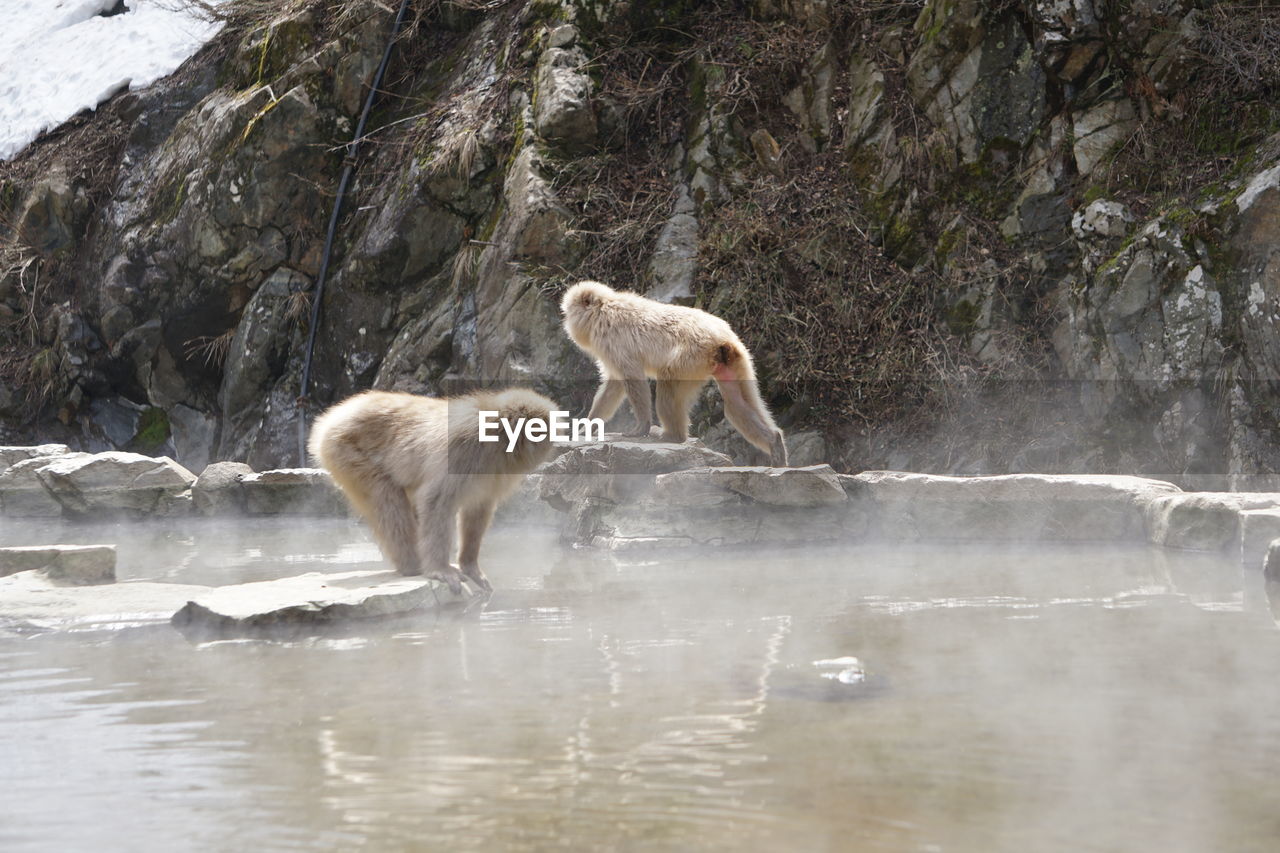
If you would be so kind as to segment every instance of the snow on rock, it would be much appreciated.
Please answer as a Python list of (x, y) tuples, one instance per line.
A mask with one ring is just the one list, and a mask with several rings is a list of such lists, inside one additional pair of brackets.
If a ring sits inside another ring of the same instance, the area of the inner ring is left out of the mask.
[(5, 4), (5, 34), (0, 43), (0, 161), (15, 156), (41, 133), (55, 127), (85, 108), (94, 108), (122, 89), (143, 87), (173, 72), (217, 32), (222, 24), (208, 21), (171, 0), (125, 0), (126, 12), (103, 18), (102, 13), (116, 6), (116, 0), (8, 0)]

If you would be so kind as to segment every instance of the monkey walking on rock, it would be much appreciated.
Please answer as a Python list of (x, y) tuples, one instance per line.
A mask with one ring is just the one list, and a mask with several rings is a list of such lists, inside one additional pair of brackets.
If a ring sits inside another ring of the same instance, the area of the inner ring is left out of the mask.
[(615, 413), (625, 395), (638, 422), (632, 435), (648, 435), (652, 418), (648, 378), (657, 380), (657, 413), (664, 441), (683, 442), (688, 437), (689, 413), (699, 391), (709, 378), (715, 380), (720, 390), (727, 419), (752, 444), (769, 455), (771, 466), (787, 466), (785, 439), (760, 396), (750, 353), (725, 321), (702, 310), (658, 302), (633, 293), (618, 291), (598, 282), (584, 280), (565, 292), (561, 305), (566, 333), (583, 351), (597, 360), (602, 379), (588, 417), (607, 420)]
[[(308, 450), (330, 474), (369, 526), (383, 553), (403, 575), (424, 574), (447, 583), (455, 593), (461, 593), (463, 576), (487, 591), (493, 589), (478, 563), (480, 544), (498, 504), (516, 488), (525, 474), (551, 455), (551, 444), (520, 437), (511, 444), (480, 441), (480, 411), (488, 411), (513, 424), (522, 419), (548, 419), (556, 404), (545, 397), (523, 388), (446, 398), (431, 398), (412, 394), (370, 391), (353, 396), (323, 412), (313, 425)], [(450, 564), (453, 526), (459, 530), (458, 569)]]

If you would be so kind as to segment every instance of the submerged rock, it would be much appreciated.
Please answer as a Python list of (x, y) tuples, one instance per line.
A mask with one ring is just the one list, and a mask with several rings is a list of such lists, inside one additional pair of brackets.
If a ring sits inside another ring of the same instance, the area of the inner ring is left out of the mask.
[(116, 550), (115, 545), (53, 545), (49, 546), (29, 546), (0, 548), (0, 577), (27, 571), (39, 571), (51, 581), (74, 584), (102, 584), (115, 582)]
[(446, 586), (430, 579), (405, 577), (392, 571), (376, 570), (329, 574), (313, 573), (278, 580), (244, 584), (212, 589), (189, 601), (172, 616), (172, 624), (180, 629), (224, 633), (248, 633), (313, 626), (343, 621), (399, 616), (422, 610), (441, 601), (455, 599)]
[(60, 583), (37, 571), (25, 571), (0, 579), (0, 623), (18, 623), (42, 630), (122, 627), (168, 620), (184, 603), (211, 588), (202, 586), (146, 582), (129, 582), (83, 586)]

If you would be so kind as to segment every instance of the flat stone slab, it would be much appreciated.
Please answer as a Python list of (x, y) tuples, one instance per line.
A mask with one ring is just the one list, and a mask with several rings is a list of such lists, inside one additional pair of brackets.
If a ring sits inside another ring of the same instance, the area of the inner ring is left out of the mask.
[(66, 585), (53, 580), (40, 571), (26, 571), (0, 578), (0, 623), (13, 623), (40, 630), (74, 630), (123, 627), (167, 621), (184, 603), (211, 589), (202, 586), (147, 582), (128, 582), (89, 586)]
[(172, 617), (174, 627), (219, 633), (249, 633), (321, 625), (339, 622), (406, 615), (449, 600), (465, 600), (451, 595), (447, 586), (426, 578), (403, 576), (388, 570), (366, 570), (331, 574), (311, 573), (284, 579), (213, 588), (185, 603)]
[(1052, 475), (1026, 474), (969, 478), (874, 470), (856, 475), (841, 475), (839, 479), (852, 500), (870, 502), (873, 514), (870, 529), (879, 538), (909, 541), (1114, 541), (1146, 539), (1145, 508), (1150, 501), (1162, 495), (1182, 493), (1172, 483), (1136, 477), (1101, 475)]
[(115, 545), (53, 545), (49, 546), (28, 546), (0, 548), (0, 577), (27, 571), (41, 571), (48, 578), (57, 582), (75, 584), (102, 584), (115, 582), (116, 550)]

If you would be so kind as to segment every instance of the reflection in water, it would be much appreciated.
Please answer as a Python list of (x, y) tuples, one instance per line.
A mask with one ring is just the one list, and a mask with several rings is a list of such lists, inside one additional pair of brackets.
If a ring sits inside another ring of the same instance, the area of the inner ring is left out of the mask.
[[(556, 548), (550, 537), (501, 529), (486, 540), (487, 571), (499, 589), (482, 608), (435, 613), (293, 641), (184, 642), (169, 627), (0, 641), (0, 754), (8, 794), (0, 800), (0, 849), (348, 849), (907, 850), (1271, 850), (1280, 827), (1280, 714), (1280, 638), (1263, 589), (1211, 558), (1134, 549), (901, 549), (882, 546), (808, 551), (654, 555), (633, 563)], [(27, 540), (123, 541), (121, 567), (129, 576), (216, 583), (349, 567), (378, 557), (361, 529), (346, 522), (277, 522), (171, 528), (30, 528)], [(848, 659), (882, 680), (855, 701), (822, 701), (833, 682), (813, 662)]]

